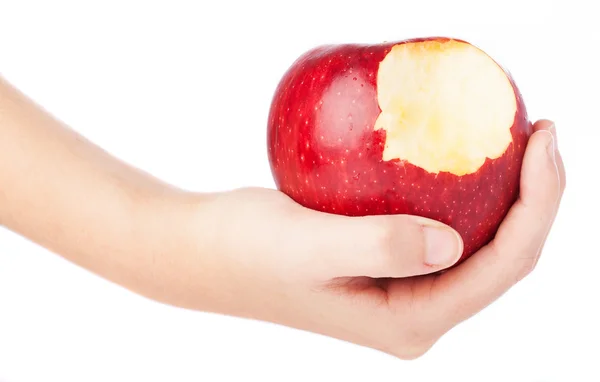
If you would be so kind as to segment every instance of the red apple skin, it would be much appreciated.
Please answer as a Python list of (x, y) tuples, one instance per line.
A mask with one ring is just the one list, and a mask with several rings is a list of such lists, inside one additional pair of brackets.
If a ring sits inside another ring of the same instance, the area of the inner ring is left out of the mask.
[[(510, 74), (506, 72), (515, 92), (517, 109), (511, 130), (512, 142), (503, 155), (495, 160), (487, 159), (484, 165), (475, 173), (459, 176), (446, 172), (432, 174), (405, 161), (386, 161), (382, 159), (385, 140), (385, 130), (374, 130), (374, 124), (380, 112), (377, 99), (377, 72), (379, 64), (398, 41), (375, 45), (363, 45), (353, 44), (322, 46), (309, 51), (296, 60), (284, 75), (275, 91), (268, 119), (267, 138), (268, 156), (275, 183), (278, 189), (303, 206), (319, 211), (350, 216), (397, 214), (410, 214), (435, 219), (451, 226), (463, 237), (464, 251), (459, 262), (464, 261), (492, 239), (509, 209), (518, 198), (521, 166), (527, 142), (532, 132), (523, 99)], [(434, 40), (444, 41), (443, 36), (424, 39), (411, 39), (403, 42)]]

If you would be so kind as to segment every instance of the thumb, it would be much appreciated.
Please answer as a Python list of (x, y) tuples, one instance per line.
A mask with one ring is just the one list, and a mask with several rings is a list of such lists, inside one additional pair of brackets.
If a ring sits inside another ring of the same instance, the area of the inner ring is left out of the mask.
[(355, 277), (364, 276), (376, 278), (400, 278), (431, 273), (448, 267), (457, 262), (463, 251), (463, 242), (458, 233), (448, 226), (433, 220), (410, 215), (398, 215), (351, 217), (322, 213), (312, 211), (308, 219), (296, 220), (301, 226), (295, 235), (301, 242), (296, 244), (312, 261), (318, 268), (318, 272), (329, 278), (338, 277)]

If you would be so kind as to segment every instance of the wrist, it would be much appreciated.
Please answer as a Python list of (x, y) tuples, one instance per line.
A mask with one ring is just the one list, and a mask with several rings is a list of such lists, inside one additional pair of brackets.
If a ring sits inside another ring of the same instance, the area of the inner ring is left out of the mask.
[(134, 251), (143, 256), (131, 262), (132, 270), (131, 275), (137, 275), (127, 280), (128, 288), (151, 299), (170, 305), (197, 310), (219, 310), (215, 305), (218, 298), (213, 289), (215, 278), (219, 277), (220, 270), (223, 266), (219, 258), (218, 238), (216, 234), (218, 214), (213, 213), (216, 194), (198, 193), (173, 190), (158, 195), (137, 199), (133, 208), (134, 230), (131, 240)]

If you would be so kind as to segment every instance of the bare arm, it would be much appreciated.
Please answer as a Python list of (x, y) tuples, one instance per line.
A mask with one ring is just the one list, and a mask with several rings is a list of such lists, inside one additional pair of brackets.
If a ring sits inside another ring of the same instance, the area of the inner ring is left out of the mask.
[(189, 206), (203, 202), (200, 196), (179, 190), (113, 157), (53, 117), (0, 77), (0, 183), (0, 224), (55, 252), (93, 272), (143, 294), (159, 297), (175, 268), (164, 266), (166, 254), (185, 253), (184, 248), (191, 244), (186, 228), (195, 209)]
[(550, 121), (538, 121), (527, 148), (521, 179), (522, 193), (492, 242), (459, 266), (437, 276), (425, 275), (454, 265), (462, 252), (462, 242), (454, 230), (438, 222), (407, 215), (350, 217), (324, 214), (302, 207), (275, 190), (253, 188), (210, 194), (186, 192), (169, 185), (114, 158), (48, 114), (0, 78), (0, 224), (95, 273), (147, 297), (173, 305), (259, 319), (323, 334), (378, 349), (402, 358), (413, 358), (423, 354), (448, 330), (484, 308), (533, 269), (557, 211), (565, 185), (565, 171), (555, 140), (556, 131)]

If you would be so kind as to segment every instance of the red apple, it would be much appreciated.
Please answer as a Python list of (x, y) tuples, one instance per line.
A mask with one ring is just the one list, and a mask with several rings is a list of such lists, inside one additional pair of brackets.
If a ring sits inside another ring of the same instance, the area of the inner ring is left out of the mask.
[(302, 205), (320, 211), (351, 216), (391, 214), (411, 214), (432, 218), (452, 226), (461, 234), (465, 245), (461, 261), (469, 257), (493, 238), (501, 222), (518, 196), (521, 166), (527, 142), (532, 130), (522, 97), (511, 75), (482, 50), (462, 40), (437, 37), (370, 45), (356, 44), (322, 46), (309, 51), (296, 60), (284, 75), (275, 92), (268, 120), (268, 151), (271, 168), (277, 188)]

